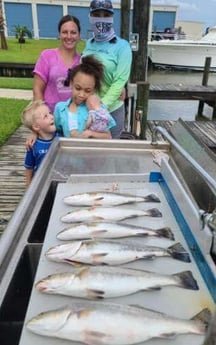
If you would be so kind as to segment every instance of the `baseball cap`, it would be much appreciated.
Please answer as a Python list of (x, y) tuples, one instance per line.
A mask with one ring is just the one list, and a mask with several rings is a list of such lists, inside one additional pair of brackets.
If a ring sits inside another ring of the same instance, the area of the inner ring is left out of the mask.
[(90, 13), (92, 13), (99, 10), (103, 10), (113, 14), (114, 12), (112, 4), (113, 3), (109, 0), (92, 0), (90, 4)]

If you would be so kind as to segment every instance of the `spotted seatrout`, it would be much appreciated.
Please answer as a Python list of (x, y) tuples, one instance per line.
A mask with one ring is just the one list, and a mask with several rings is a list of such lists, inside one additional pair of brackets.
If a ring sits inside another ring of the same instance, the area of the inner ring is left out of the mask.
[(42, 292), (52, 294), (56, 294), (93, 299), (98, 299), (118, 297), (132, 294), (144, 290), (159, 290), (165, 286), (174, 286), (193, 290), (197, 290), (199, 289), (196, 281), (190, 271), (186, 271), (170, 275), (165, 275), (147, 271), (124, 268), (125, 267), (107, 267), (101, 266), (99, 267), (84, 267), (77, 269), (73, 272), (54, 274), (41, 279), (36, 285), (37, 289)]
[(81, 209), (69, 212), (65, 215), (61, 217), (61, 221), (67, 223), (77, 222), (81, 222), (104, 221), (102, 220), (109, 221), (118, 221), (130, 218), (141, 216), (158, 217), (162, 217), (162, 213), (156, 208), (144, 210), (125, 208), (119, 207), (121, 208), (113, 207), (93, 207), (85, 209)]
[(124, 194), (112, 192), (89, 192), (85, 193), (75, 194), (68, 196), (64, 197), (63, 201), (66, 204), (74, 206), (113, 206), (117, 205), (133, 203), (138, 202), (160, 202), (160, 199), (154, 194), (149, 194), (145, 196), (136, 196), (128, 194)]
[(27, 322), (27, 329), (37, 334), (84, 343), (90, 345), (130, 345), (140, 343), (148, 340), (152, 338), (172, 338), (177, 335), (184, 334), (193, 334), (204, 335), (206, 331), (206, 323), (210, 317), (210, 312), (205, 309), (198, 315), (190, 320), (181, 319), (137, 306), (130, 306), (117, 304), (105, 303), (85, 302), (87, 303), (74, 303), (69, 306), (61, 309), (48, 311), (37, 315)]
[(170, 240), (174, 240), (174, 235), (169, 227), (160, 228), (155, 230), (150, 228), (115, 222), (95, 222), (91, 223), (74, 224), (63, 230), (56, 235), (59, 240), (74, 240), (81, 239), (100, 238), (102, 239), (130, 237), (139, 237), (139, 236), (143, 237), (152, 236), (158, 238), (166, 238)]
[(94, 265), (117, 265), (126, 263), (140, 259), (151, 259), (157, 257), (167, 257), (174, 258), (181, 261), (190, 262), (189, 254), (187, 253), (180, 243), (178, 243), (165, 249), (160, 247), (151, 246), (135, 245), (128, 243), (123, 243), (115, 241), (101, 240), (84, 240), (82, 241), (74, 241), (50, 248), (46, 253), (46, 257), (50, 260), (60, 262), (66, 262), (75, 265), (79, 263), (84, 263)]

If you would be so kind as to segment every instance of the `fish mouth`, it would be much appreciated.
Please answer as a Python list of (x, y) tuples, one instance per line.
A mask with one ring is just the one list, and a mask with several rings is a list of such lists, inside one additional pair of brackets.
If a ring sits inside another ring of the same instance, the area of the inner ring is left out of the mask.
[(43, 292), (47, 292), (51, 290), (46, 286), (46, 281), (43, 279), (41, 280), (40, 281), (36, 283), (35, 287), (38, 291)]
[(55, 247), (51, 247), (51, 248), (47, 250), (46, 254), (45, 254), (48, 259), (53, 260), (58, 260), (60, 261), (65, 259), (65, 257), (73, 257), (79, 250), (82, 244), (82, 241), (74, 241), (72, 246), (72, 243), (67, 244), (59, 245)]
[[(50, 332), (57, 332), (64, 327), (69, 318), (72, 313), (70, 309), (64, 309), (66, 310), (62, 310), (60, 316), (57, 318), (55, 318), (55, 311), (53, 311), (43, 312), (36, 317), (34, 317), (27, 322), (27, 328), (31, 331), (38, 334), (45, 335), (50, 335)], [(50, 323), (49, 321), (50, 318)]]

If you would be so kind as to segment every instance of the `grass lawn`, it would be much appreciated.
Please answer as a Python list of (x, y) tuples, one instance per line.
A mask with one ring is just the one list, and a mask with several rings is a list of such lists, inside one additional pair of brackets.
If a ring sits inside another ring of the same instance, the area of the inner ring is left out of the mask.
[[(7, 38), (8, 50), (4, 50), (0, 49), (0, 62), (29, 63), (34, 64), (42, 50), (49, 48), (59, 47), (59, 39), (43, 39), (39, 40), (31, 39), (26, 39), (26, 43), (20, 45), (15, 38)], [(28, 89), (27, 90), (32, 89), (33, 83), (33, 78), (20, 78), (4, 77), (0, 77), (0, 88)], [(86, 42), (82, 40), (78, 43), (77, 48), (78, 52), (82, 52)]]
[[(8, 50), (4, 50), (0, 49), (0, 62), (28, 63), (34, 64), (36, 61), (41, 51), (47, 48), (53, 48), (59, 46), (59, 39), (44, 39), (42, 40), (26, 39), (26, 43), (21, 45), (18, 43), (17, 39), (13, 38), (7, 38)], [(2, 146), (5, 142), (16, 129), (22, 124), (20, 119), (22, 111), (29, 101), (25, 100), (9, 99), (0, 98), (0, 146)], [(31, 90), (33, 85), (33, 78), (24, 78), (0, 77), (0, 88), (7, 88), (22, 89)], [(82, 51), (85, 45), (85, 41), (81, 41), (78, 45), (77, 49), (80, 53)]]
[(0, 146), (5, 143), (5, 142), (14, 132), (21, 124), (21, 114), (24, 108), (29, 102), (28, 100), (24, 100), (10, 99), (0, 98)]
[[(17, 39), (13, 38), (7, 38), (8, 50), (4, 50), (0, 49), (0, 62), (4, 62), (25, 63), (29, 63), (34, 64), (36, 61), (41, 51), (48, 48), (55, 48), (59, 46), (60, 42), (58, 39), (42, 39), (38, 40), (32, 39), (26, 39), (26, 43), (22, 44), (18, 43)], [(77, 51), (81, 52), (83, 49), (85, 45), (85, 40), (84, 42), (83, 40), (78, 43), (77, 47)]]
[(5, 77), (0, 77), (0, 88), (6, 88), (17, 89), (28, 90), (32, 90), (33, 86), (33, 78), (17, 78), (9, 77), (11, 78)]

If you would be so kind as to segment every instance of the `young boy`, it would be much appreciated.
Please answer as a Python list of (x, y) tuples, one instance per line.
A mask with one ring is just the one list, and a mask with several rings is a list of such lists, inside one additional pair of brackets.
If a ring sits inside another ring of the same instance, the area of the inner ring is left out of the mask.
[(26, 185), (28, 186), (46, 154), (53, 140), (56, 135), (56, 127), (54, 121), (54, 117), (51, 113), (47, 105), (41, 99), (36, 101), (32, 101), (24, 110), (22, 114), (22, 123), (36, 134), (37, 138), (32, 147), (27, 150), (24, 165), (26, 169), (25, 174), (26, 181)]

